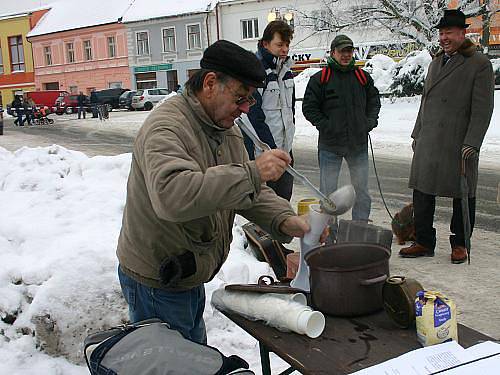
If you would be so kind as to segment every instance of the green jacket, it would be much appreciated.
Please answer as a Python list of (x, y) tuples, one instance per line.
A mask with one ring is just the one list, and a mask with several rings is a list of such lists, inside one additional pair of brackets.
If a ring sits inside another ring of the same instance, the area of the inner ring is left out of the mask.
[(227, 257), (232, 239), (232, 227), (236, 212), (260, 225), (277, 239), (287, 243), (292, 239), (279, 231), (279, 226), (287, 217), (295, 215), (288, 201), (280, 198), (261, 181), (254, 161), (249, 161), (243, 142), (243, 138), (238, 128), (222, 129), (213, 123), (195, 96), (186, 92), (164, 102), (149, 115), (137, 135), (134, 146), (122, 226), (118, 242), (117, 254), (121, 268), (127, 275), (148, 286), (170, 290), (184, 290), (192, 288), (212, 279)]
[(319, 131), (319, 149), (339, 153), (346, 153), (351, 150), (360, 148), (367, 144), (367, 135), (378, 123), (378, 116), (381, 106), (378, 92), (370, 75), (364, 71), (368, 83), (364, 86), (360, 84), (354, 72), (354, 63), (347, 69), (341, 69), (337, 63), (331, 61), (329, 65), (333, 72), (328, 82), (321, 83), (321, 71), (312, 76), (309, 81), (305, 92), (302, 107), (302, 111), (306, 119), (312, 123)]

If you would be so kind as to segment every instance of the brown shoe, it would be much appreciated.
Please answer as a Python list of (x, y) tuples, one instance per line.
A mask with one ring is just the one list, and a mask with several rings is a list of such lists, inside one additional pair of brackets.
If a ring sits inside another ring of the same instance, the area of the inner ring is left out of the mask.
[(451, 258), (451, 262), (454, 264), (459, 264), (464, 263), (467, 259), (467, 251), (465, 247), (461, 246), (453, 246), (452, 249)]
[(434, 256), (434, 250), (429, 249), (415, 242), (414, 242), (411, 246), (403, 248), (399, 251), (399, 255), (402, 257), (409, 258), (414, 258), (423, 256), (432, 257)]

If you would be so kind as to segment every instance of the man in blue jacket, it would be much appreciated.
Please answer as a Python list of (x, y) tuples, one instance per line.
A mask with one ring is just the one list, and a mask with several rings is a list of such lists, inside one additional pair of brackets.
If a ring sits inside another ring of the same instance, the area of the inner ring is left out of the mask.
[[(266, 72), (266, 78), (265, 87), (255, 91), (253, 95), (257, 103), (251, 107), (248, 114), (248, 118), (260, 139), (265, 142), (273, 149), (281, 149), (289, 153), (293, 163), (292, 144), (295, 131), (294, 106), (295, 102), (294, 83), (291, 68), (293, 61), (288, 55), (290, 43), (293, 35), (293, 30), (286, 22), (279, 20), (270, 22), (264, 30), (262, 38), (258, 43), (257, 57), (262, 63)], [(268, 180), (267, 184), (281, 197), (290, 200), (293, 186), (293, 177), (288, 173), (284, 173), (280, 179), (274, 182)], [(250, 159), (255, 159), (256, 153), (259, 153), (250, 139), (245, 135), (245, 143)]]

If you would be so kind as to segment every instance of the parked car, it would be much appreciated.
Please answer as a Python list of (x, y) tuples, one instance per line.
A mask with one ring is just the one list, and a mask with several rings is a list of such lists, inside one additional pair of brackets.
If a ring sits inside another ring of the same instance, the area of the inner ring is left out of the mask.
[[(61, 115), (64, 113), (69, 114), (78, 112), (78, 94), (74, 94), (62, 97), (59, 97), (56, 101), (56, 114)], [(87, 108), (85, 111), (90, 112), (90, 101), (87, 95), (84, 104)]]
[(134, 109), (131, 104), (132, 104), (132, 99), (135, 94), (136, 96), (136, 91), (127, 91), (123, 93), (122, 93), (119, 99), (119, 107), (124, 109), (133, 110), (135, 110)]
[(119, 101), (120, 96), (125, 92), (129, 91), (129, 89), (117, 88), (108, 89), (97, 91), (96, 92), (98, 104), (105, 104), (109, 112), (113, 109), (117, 109), (120, 108)]
[(131, 104), (134, 109), (143, 109), (148, 111), (152, 109), (156, 103), (160, 102), (163, 99), (171, 92), (166, 88), (153, 88), (151, 89), (138, 90), (136, 94), (132, 97), (132, 104)]
[(43, 107), (49, 107), (50, 111), (54, 111), (56, 104), (56, 100), (61, 97), (64, 97), (70, 95), (69, 92), (62, 90), (47, 90), (43, 91), (34, 91), (26, 93), (27, 98), (31, 98), (35, 104), (38, 108)]

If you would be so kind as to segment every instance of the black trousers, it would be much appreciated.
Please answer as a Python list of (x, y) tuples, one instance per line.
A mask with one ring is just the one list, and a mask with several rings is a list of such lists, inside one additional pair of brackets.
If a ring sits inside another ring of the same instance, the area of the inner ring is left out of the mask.
[[(275, 192), (279, 196), (289, 201), (290, 201), (292, 195), (293, 185), (293, 176), (286, 172), (276, 181), (270, 181), (266, 182), (267, 186), (271, 187)], [(292, 150), (291, 149), (290, 154), (292, 161), (290, 165), (293, 166), (294, 162)]]
[[(435, 206), (435, 196), (424, 193), (414, 189), (413, 194), (414, 215), (415, 219), (416, 239), (417, 243), (429, 249), (434, 250), (436, 242), (436, 231), (433, 225)], [(465, 246), (465, 240), (462, 215), (461, 202), (461, 198), (453, 198), (453, 212), (450, 227), (451, 234), (449, 238), (451, 246)], [(471, 227), (471, 235), (474, 226), (475, 218), (476, 198), (468, 198), (469, 208), (469, 215)]]

